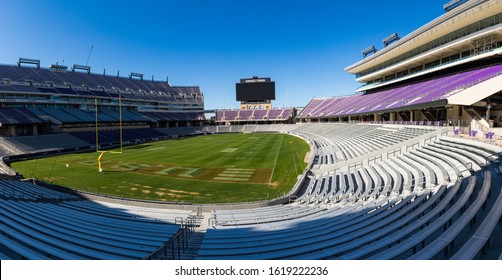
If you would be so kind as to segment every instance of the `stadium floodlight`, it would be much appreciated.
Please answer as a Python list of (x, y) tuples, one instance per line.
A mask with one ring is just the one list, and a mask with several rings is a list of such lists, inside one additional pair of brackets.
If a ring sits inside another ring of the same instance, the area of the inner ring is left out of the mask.
[(442, 6), (444, 7), (445, 12), (448, 12), (452, 10), (469, 1), (470, 0), (453, 0), (448, 3)]
[(400, 38), (397, 33), (394, 33), (390, 35), (383, 39), (384, 47), (386, 47), (394, 42), (398, 41), (399, 39), (400, 41)]
[(375, 46), (371, 46), (367, 48), (362, 51), (363, 55), (363, 58), (366, 58), (368, 55), (373, 54), (377, 52), (377, 50)]
[(129, 76), (130, 80), (131, 79), (134, 77), (136, 77), (140, 79), (141, 80), (143, 80), (143, 75), (144, 74), (140, 73), (131, 72)]
[(75, 72), (77, 70), (81, 70), (87, 73), (88, 74), (90, 74), (91, 68), (90, 66), (86, 66), (82, 65), (74, 64), (72, 68), (72, 71)]
[(36, 59), (23, 58), (19, 58), (18, 61), (18, 67), (21, 67), (22, 64), (27, 64), (36, 65), (38, 69), (39, 67), (40, 69), (40, 60)]

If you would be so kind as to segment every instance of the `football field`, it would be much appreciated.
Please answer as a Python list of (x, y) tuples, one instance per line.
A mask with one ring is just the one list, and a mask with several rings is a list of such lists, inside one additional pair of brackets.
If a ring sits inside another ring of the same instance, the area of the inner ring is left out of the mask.
[(59, 185), (94, 193), (123, 197), (174, 202), (179, 201), (205, 204), (210, 203), (225, 203), (254, 201), (271, 199), (290, 191), (296, 181), (297, 177), (306, 167), (305, 157), (310, 148), (306, 142), (296, 137), (283, 134), (224, 134), (175, 139), (132, 146), (124, 148), (123, 154), (105, 153), (103, 160), (103, 172), (99, 174), (97, 161), (98, 153), (94, 152), (73, 154), (13, 163), (12, 167), (27, 178), (32, 177)]

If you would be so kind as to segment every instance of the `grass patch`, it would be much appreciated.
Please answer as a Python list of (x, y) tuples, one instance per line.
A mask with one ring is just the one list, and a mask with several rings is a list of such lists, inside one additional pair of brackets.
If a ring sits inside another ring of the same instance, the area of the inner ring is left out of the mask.
[[(177, 139), (126, 147), (123, 154), (104, 154), (104, 172), (98, 173), (97, 160), (98, 154), (93, 152), (67, 155), (13, 163), (12, 167), (26, 177), (33, 177), (60, 185), (92, 192), (131, 198), (165, 201), (180, 201), (200, 203), (217, 203), (240, 202), (264, 200), (268, 197), (275, 197), (277, 192), (289, 192), (296, 181), (297, 176), (307, 167), (303, 160), (310, 147), (302, 140), (289, 135), (275, 134), (226, 134)], [(236, 149), (231, 152), (221, 152), (227, 149)]]

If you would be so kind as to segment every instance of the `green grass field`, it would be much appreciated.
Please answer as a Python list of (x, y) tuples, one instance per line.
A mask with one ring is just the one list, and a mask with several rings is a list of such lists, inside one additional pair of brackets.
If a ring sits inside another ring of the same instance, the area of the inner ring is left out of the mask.
[(103, 173), (98, 172), (97, 160), (98, 154), (94, 152), (74, 154), (13, 163), (12, 167), (26, 177), (32, 177), (59, 185), (86, 191), (122, 197), (164, 201), (180, 201), (198, 203), (221, 203), (255, 201), (275, 198), (278, 193), (289, 192), (306, 166), (304, 160), (309, 147), (305, 141), (293, 136), (281, 134), (227, 134), (202, 136), (136, 145), (125, 148), (123, 154), (106, 153), (103, 160)]

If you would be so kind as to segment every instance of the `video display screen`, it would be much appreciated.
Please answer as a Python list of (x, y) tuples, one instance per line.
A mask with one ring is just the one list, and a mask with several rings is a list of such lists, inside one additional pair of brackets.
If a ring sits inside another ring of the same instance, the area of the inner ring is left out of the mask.
[(275, 82), (250, 82), (246, 83), (236, 83), (236, 97), (237, 101), (246, 101), (269, 100), (275, 100)]

